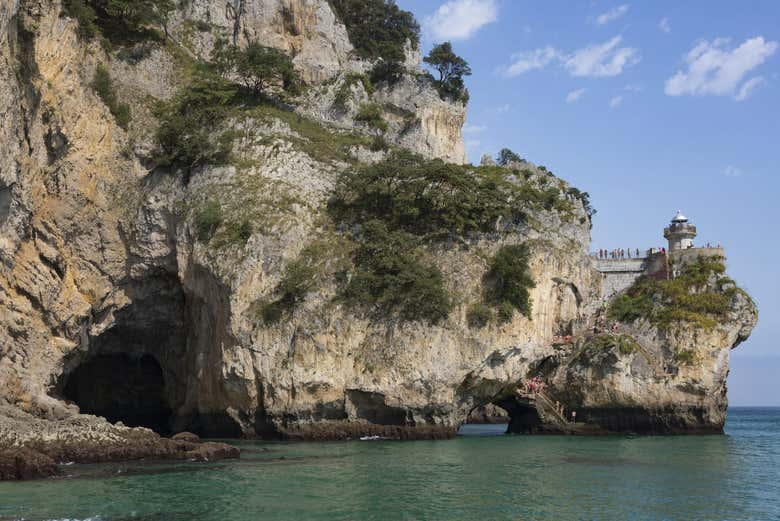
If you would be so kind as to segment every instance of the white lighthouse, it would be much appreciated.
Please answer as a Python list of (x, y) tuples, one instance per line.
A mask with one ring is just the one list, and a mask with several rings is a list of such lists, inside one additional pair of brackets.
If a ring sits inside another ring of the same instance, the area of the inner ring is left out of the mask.
[(664, 229), (664, 236), (668, 241), (668, 248), (670, 252), (678, 250), (683, 250), (693, 248), (693, 240), (697, 234), (696, 227), (688, 222), (688, 218), (683, 215), (681, 211), (678, 211), (676, 216), (672, 220), (670, 225)]

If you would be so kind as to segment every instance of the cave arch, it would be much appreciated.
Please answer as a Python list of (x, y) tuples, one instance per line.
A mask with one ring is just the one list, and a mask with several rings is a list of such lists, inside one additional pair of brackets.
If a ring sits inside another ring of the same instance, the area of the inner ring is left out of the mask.
[(79, 406), (81, 412), (104, 417), (112, 423), (119, 422), (132, 427), (147, 427), (161, 434), (169, 434), (172, 411), (166, 397), (166, 383), (162, 368), (158, 361), (149, 354), (115, 353), (99, 355), (86, 359), (67, 375), (62, 391), (63, 397)]
[(506, 434), (531, 434), (543, 432), (543, 421), (535, 404), (529, 401), (521, 399), (515, 396), (494, 399), (494, 401), (475, 406), (470, 410), (463, 425), (484, 424), (506, 424)]
[(531, 404), (512, 396), (494, 402), (495, 405), (507, 411), (509, 418), (507, 429), (507, 434), (531, 434), (540, 432), (542, 425), (542, 420), (535, 405)]

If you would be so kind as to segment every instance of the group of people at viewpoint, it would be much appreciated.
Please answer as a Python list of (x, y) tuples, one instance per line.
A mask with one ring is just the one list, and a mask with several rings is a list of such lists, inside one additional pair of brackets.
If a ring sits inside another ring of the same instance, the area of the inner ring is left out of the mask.
[(615, 249), (610, 251), (605, 249), (599, 249), (596, 256), (600, 259), (615, 259), (636, 258), (640, 258), (640, 251), (637, 247), (632, 254), (632, 249), (631, 248), (627, 249)]

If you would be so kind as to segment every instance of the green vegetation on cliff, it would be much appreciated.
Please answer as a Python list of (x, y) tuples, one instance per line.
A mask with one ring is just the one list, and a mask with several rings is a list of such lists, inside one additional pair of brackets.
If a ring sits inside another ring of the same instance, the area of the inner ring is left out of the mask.
[(630, 335), (618, 335), (603, 334), (592, 337), (588, 341), (587, 347), (592, 347), (598, 349), (616, 349), (622, 354), (626, 355), (640, 351), (639, 345)]
[(346, 27), (350, 41), (359, 57), (375, 62), (370, 74), (371, 81), (375, 84), (385, 82), (392, 85), (398, 81), (404, 72), (405, 49), (408, 44), (415, 50), (419, 47), (420, 28), (412, 13), (400, 9), (393, 0), (328, 0), (337, 16)]
[(238, 91), (236, 85), (229, 82), (213, 72), (207, 65), (199, 64), (194, 67), (188, 83), (169, 101), (160, 103), (156, 110), (156, 115), (160, 123), (155, 135), (158, 147), (154, 158), (158, 165), (181, 168), (187, 172), (196, 166), (208, 163), (219, 164), (226, 162), (231, 149), (231, 135), (226, 132), (214, 134), (229, 115), (229, 108), (234, 102)]
[(375, 130), (383, 132), (387, 130), (388, 125), (383, 116), (382, 108), (377, 103), (366, 103), (361, 106), (354, 119), (359, 122), (364, 123)]
[(465, 86), (464, 77), (472, 74), (471, 69), (466, 60), (454, 53), (450, 42), (446, 42), (442, 44), (436, 45), (424, 59), (424, 62), (430, 66), (438, 72), (439, 78), (433, 81), (442, 99), (448, 99), (464, 103), (468, 103), (469, 99), (469, 93)]
[(449, 163), (439, 160), (426, 160), (407, 151), (397, 151), (378, 163), (348, 170), (339, 177), (329, 209), (338, 220), (353, 222), (375, 219), (385, 222), (389, 229), (401, 229), (422, 238), (437, 239), (448, 237), (462, 237), (475, 232), (497, 232), (501, 226), (521, 223), (527, 211), (540, 208), (562, 210), (569, 209), (559, 190), (544, 189), (534, 182), (518, 179), (513, 171), (496, 167), (476, 167)]
[(325, 253), (315, 244), (304, 249), (296, 259), (287, 264), (281, 278), (274, 291), (275, 298), (271, 300), (261, 300), (253, 304), (253, 311), (265, 324), (274, 324), (294, 310), (317, 285), (324, 261)]
[(535, 282), (530, 274), (529, 264), (530, 251), (525, 244), (504, 246), (490, 259), (489, 267), (484, 279), (486, 301), (503, 309), (503, 314), (506, 314), (507, 303), (526, 317), (531, 318), (532, 305), (529, 290), (535, 287)]
[(298, 92), (300, 79), (289, 56), (280, 50), (262, 45), (256, 42), (251, 42), (243, 49), (228, 43), (223, 39), (218, 39), (215, 45), (213, 68), (224, 78), (236, 76), (246, 89), (256, 96), (272, 95), (281, 89), (288, 94)]
[(198, 239), (203, 242), (209, 241), (222, 223), (223, 218), (220, 204), (216, 201), (209, 201), (197, 210), (195, 217), (195, 225)]
[(425, 250), (419, 246), (413, 235), (403, 231), (389, 230), (386, 224), (378, 220), (373, 220), (363, 224), (361, 232), (357, 238), (359, 244), (353, 257), (354, 268), (341, 294), (345, 301), (354, 307), (382, 314), (397, 314), (403, 321), (424, 320), (435, 323), (447, 318), (452, 306), (451, 298), (445, 288), (443, 274), (432, 262)]
[[(396, 151), (377, 164), (349, 169), (340, 175), (328, 207), (329, 213), (360, 244), (354, 259), (355, 269), (344, 292), (348, 302), (396, 312), (403, 318), (421, 317), (434, 322), (446, 317), (452, 299), (445, 290), (443, 278), (424, 250), (433, 244), (452, 239), (463, 240), (476, 233), (496, 233), (523, 222), (525, 212), (538, 208), (555, 209), (559, 196), (543, 190), (531, 180), (523, 180), (519, 174), (505, 168), (456, 165), (437, 160), (426, 160), (407, 151)], [(529, 318), (531, 313), (530, 289), (535, 287), (528, 268), (529, 250), (523, 244), (502, 247), (491, 260), (485, 279), (485, 306), (470, 308), (468, 320), (474, 326), (483, 325), (493, 319), (493, 312), (488, 305), (495, 307), (499, 322), (508, 322), (516, 309)], [(393, 293), (397, 287), (402, 287), (406, 297)]]
[(491, 307), (481, 302), (476, 302), (467, 308), (467, 314), (466, 316), (469, 327), (476, 328), (480, 328), (484, 327), (493, 320), (493, 311)]
[(168, 19), (176, 6), (175, 0), (64, 0), (63, 5), (65, 13), (77, 20), (79, 24), (79, 33), (82, 38), (89, 39), (99, 36), (103, 36), (113, 43), (131, 43), (151, 39), (162, 39), (158, 29), (162, 29), (163, 33), (167, 36)]
[(496, 157), (496, 161), (498, 165), (506, 167), (513, 163), (521, 163), (526, 162), (521, 156), (510, 149), (506, 148), (502, 148)]
[(94, 77), (91, 86), (101, 99), (106, 105), (120, 127), (127, 130), (131, 119), (131, 113), (129, 105), (119, 101), (114, 85), (108, 70), (105, 65), (99, 64), (96, 69)]
[[(256, 44), (249, 44), (246, 49), (241, 50), (220, 39), (216, 47), (214, 62), (193, 62), (186, 72), (188, 78), (171, 101), (159, 103), (155, 113), (160, 123), (155, 135), (158, 146), (155, 158), (158, 165), (184, 169), (187, 173), (199, 164), (222, 164), (228, 160), (232, 146), (233, 133), (221, 128), (227, 119), (259, 105), (268, 104), (280, 96), (297, 91), (299, 79), (293, 68), (290, 58), (279, 51)], [(237, 76), (243, 85), (232, 82), (227, 78)]]
[(623, 294), (616, 297), (610, 305), (609, 314), (610, 319), (626, 323), (632, 322), (638, 319), (646, 319), (653, 325), (666, 328), (677, 322), (689, 323), (701, 328), (710, 329), (716, 326), (719, 321), (725, 320), (730, 308), (731, 300), (738, 290), (733, 281), (724, 276), (725, 270), (723, 259), (714, 257), (702, 257), (683, 267), (679, 275), (671, 280), (658, 280), (647, 277), (641, 277)]
[(360, 57), (372, 60), (382, 59), (386, 62), (404, 62), (404, 48), (408, 41), (415, 50), (419, 46), (419, 40), (420, 28), (412, 13), (400, 9), (393, 0), (328, 0), (331, 6), (346, 28), (351, 42)]
[(334, 101), (334, 105), (340, 109), (345, 109), (347, 101), (351, 98), (352, 94), (351, 89), (353, 85), (360, 84), (362, 85), (365, 91), (369, 96), (373, 94), (375, 90), (374, 86), (371, 80), (367, 75), (351, 72), (346, 74), (336, 94)]
[(482, 280), (483, 288), (483, 300), (474, 303), (467, 309), (467, 321), (470, 327), (480, 328), (495, 320), (500, 324), (511, 322), (516, 310), (530, 319), (532, 310), (530, 291), (535, 285), (529, 266), (530, 250), (526, 244), (502, 246), (488, 261), (488, 268)]

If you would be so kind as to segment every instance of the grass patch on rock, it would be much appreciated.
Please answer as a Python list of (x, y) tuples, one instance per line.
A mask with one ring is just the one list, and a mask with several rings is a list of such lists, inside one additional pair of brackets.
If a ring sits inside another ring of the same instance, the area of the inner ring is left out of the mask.
[(657, 280), (647, 277), (641, 277), (623, 294), (616, 297), (610, 304), (609, 319), (627, 323), (642, 319), (648, 320), (654, 326), (666, 328), (678, 323), (687, 323), (703, 329), (712, 329), (721, 321), (725, 319), (731, 308), (731, 300), (739, 290), (729, 278), (725, 277), (725, 267), (723, 259), (714, 257), (702, 257), (683, 267), (679, 275), (672, 280)]
[(116, 122), (122, 129), (127, 130), (132, 118), (130, 107), (128, 104), (120, 102), (116, 90), (114, 83), (106, 66), (100, 63), (96, 69), (91, 85), (93, 89), (109, 109), (110, 113), (114, 116)]
[(363, 123), (374, 129), (383, 132), (388, 129), (388, 123), (384, 118), (382, 109), (377, 103), (367, 103), (360, 106), (358, 112), (354, 118), (358, 122)]
[(317, 287), (325, 257), (324, 252), (316, 246), (309, 246), (303, 250), (296, 259), (287, 264), (280, 280), (274, 290), (272, 298), (259, 300), (253, 304), (252, 311), (257, 318), (267, 325), (272, 325), (278, 322), (285, 316), (293, 312), (296, 307), (305, 300), (306, 296)]
[(597, 349), (616, 349), (622, 354), (626, 355), (638, 352), (640, 351), (640, 346), (631, 336), (622, 334), (618, 335), (602, 334), (593, 337), (588, 340), (588, 346)]
[(240, 114), (245, 117), (251, 117), (269, 121), (278, 120), (287, 124), (295, 135), (282, 137), (293, 144), (296, 148), (305, 152), (311, 157), (318, 161), (328, 163), (336, 161), (353, 163), (349, 150), (355, 146), (371, 147), (372, 141), (371, 137), (355, 132), (341, 131), (324, 126), (291, 110), (287, 110), (270, 104), (262, 104)]

